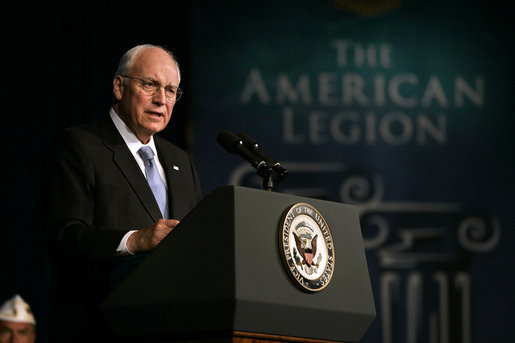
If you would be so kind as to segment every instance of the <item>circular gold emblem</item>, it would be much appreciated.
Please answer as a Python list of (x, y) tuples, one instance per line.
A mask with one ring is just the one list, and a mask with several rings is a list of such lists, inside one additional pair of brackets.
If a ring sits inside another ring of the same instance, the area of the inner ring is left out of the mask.
[(330, 281), (333, 274), (335, 261), (334, 246), (330, 229), (321, 214), (312, 206), (306, 203), (297, 203), (289, 208), (284, 216), (281, 227), (279, 231), (279, 237), (280, 253), (288, 273), (295, 283), (304, 290), (313, 292), (322, 290), (327, 286)]

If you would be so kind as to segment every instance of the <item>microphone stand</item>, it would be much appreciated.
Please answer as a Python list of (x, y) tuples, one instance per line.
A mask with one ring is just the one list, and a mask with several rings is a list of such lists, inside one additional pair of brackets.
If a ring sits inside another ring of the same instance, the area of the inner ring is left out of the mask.
[(257, 169), (257, 174), (263, 178), (263, 190), (272, 191), (287, 174), (288, 172), (286, 169), (277, 164), (272, 165), (268, 163), (264, 163)]

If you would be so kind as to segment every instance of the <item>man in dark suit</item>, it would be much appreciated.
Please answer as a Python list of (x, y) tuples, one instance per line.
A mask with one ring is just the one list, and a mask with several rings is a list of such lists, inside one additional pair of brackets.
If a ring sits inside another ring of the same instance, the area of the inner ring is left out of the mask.
[[(111, 288), (110, 273), (116, 260), (121, 256), (130, 256), (152, 250), (178, 225), (180, 220), (201, 200), (200, 185), (195, 166), (187, 153), (171, 143), (155, 135), (166, 127), (171, 117), (173, 108), (180, 95), (180, 73), (177, 61), (172, 53), (158, 46), (142, 45), (129, 50), (122, 58), (113, 81), (114, 102), (109, 114), (98, 122), (66, 130), (56, 138), (45, 161), (43, 184), (43, 201), (48, 253), (56, 259), (56, 302), (53, 313), (58, 326), (53, 329), (53, 341), (84, 342), (99, 341), (99, 329), (107, 335), (98, 307)], [(153, 195), (155, 181), (150, 180), (152, 172), (148, 168), (152, 168), (163, 191), (161, 195)], [(147, 146), (153, 164), (149, 167), (147, 159), (140, 150)]]

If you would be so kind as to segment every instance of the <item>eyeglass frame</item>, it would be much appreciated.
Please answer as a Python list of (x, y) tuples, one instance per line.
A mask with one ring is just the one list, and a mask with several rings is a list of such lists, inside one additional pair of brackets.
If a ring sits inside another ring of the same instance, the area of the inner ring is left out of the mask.
[[(127, 75), (118, 74), (122, 77), (137, 80), (142, 82), (141, 86), (144, 92), (152, 96), (158, 93), (162, 87), (165, 89), (165, 95), (166, 93), (166, 87), (163, 87), (159, 81), (150, 79), (151, 78), (140, 78)], [(166, 99), (171, 103), (177, 102), (182, 96), (183, 95), (183, 91), (178, 87), (174, 90), (176, 91), (174, 100), (170, 100), (165, 96)], [(155, 90), (150, 93), (144, 89), (144, 85), (149, 82), (153, 84), (154, 89)]]

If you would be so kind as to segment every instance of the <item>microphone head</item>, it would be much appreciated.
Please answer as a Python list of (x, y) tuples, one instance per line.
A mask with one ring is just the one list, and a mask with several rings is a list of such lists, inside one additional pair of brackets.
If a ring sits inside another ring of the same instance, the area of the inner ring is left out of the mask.
[(217, 142), (229, 152), (234, 154), (234, 149), (237, 144), (242, 144), (241, 139), (233, 133), (227, 129), (220, 132), (217, 137)]
[(256, 141), (245, 133), (238, 133), (237, 136), (244, 142), (242, 143), (248, 147), (256, 147), (258, 146), (257, 141)]
[(255, 154), (267, 162), (273, 165), (281, 165), (274, 159), (273, 159), (261, 150), (256, 140), (255, 140), (246, 134), (244, 133), (238, 133), (237, 137), (241, 138), (243, 145), (245, 146)]

